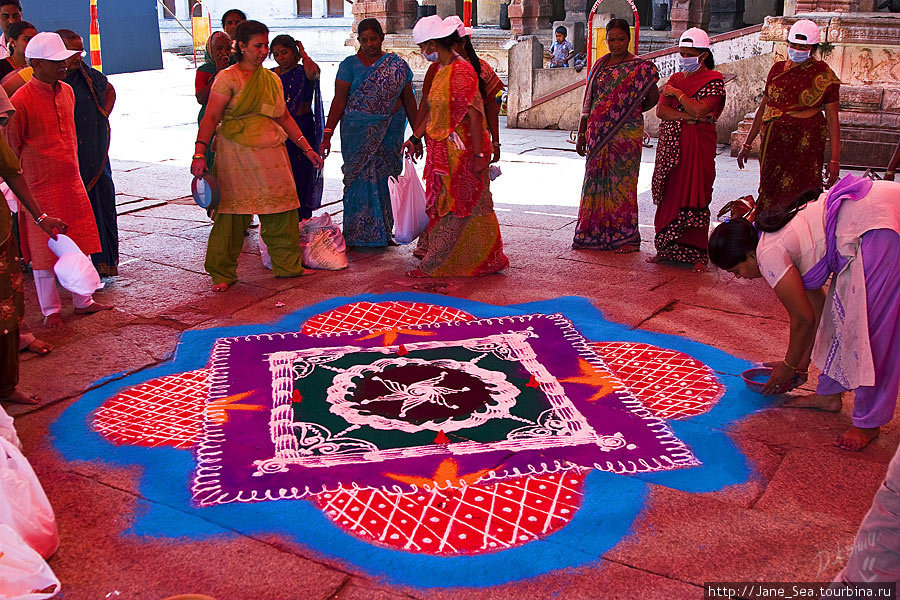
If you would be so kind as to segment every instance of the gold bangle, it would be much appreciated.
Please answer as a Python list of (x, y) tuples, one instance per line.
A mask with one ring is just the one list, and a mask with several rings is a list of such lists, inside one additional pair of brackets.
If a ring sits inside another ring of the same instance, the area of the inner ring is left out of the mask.
[(206, 155), (197, 153), (193, 155), (192, 159), (196, 160), (199, 159), (205, 159), (205, 156)]
[(791, 365), (785, 360), (782, 360), (783, 364), (792, 370), (796, 373), (800, 372), (799, 368), (795, 367)]

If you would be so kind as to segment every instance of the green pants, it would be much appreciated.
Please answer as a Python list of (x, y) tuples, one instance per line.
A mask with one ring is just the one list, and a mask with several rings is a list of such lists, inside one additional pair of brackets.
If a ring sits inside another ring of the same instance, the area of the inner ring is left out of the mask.
[(7, 398), (14, 392), (18, 383), (19, 351), (19, 328), (4, 333), (0, 330), (0, 398)]
[[(217, 213), (209, 237), (204, 269), (211, 275), (214, 284), (223, 283), (231, 284), (237, 280), (237, 262), (244, 242), (245, 232), (251, 223), (252, 215)], [(272, 262), (273, 272), (276, 277), (294, 277), (302, 275), (304, 271), (301, 261), (297, 210), (290, 210), (285, 212), (273, 214), (260, 214), (260, 234), (268, 249)]]

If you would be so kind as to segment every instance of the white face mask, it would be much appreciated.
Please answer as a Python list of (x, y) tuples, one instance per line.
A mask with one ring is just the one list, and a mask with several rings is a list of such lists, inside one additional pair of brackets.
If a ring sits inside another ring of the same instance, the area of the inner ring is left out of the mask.
[(810, 50), (796, 50), (792, 48), (788, 47), (788, 55), (791, 62), (796, 63), (802, 63), (809, 59), (811, 52)]
[(699, 57), (687, 57), (679, 56), (680, 67), (683, 72), (695, 72), (700, 68), (700, 64)]
[(439, 57), (437, 51), (435, 51), (431, 53), (423, 53), (423, 56), (430, 62), (434, 62), (438, 61)]

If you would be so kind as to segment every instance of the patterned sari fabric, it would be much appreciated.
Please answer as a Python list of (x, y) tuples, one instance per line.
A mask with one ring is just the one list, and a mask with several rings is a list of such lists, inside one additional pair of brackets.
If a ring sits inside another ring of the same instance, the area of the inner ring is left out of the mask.
[[(324, 112), (319, 79), (309, 80), (303, 68), (299, 65), (280, 76), (288, 111), (292, 116), (306, 139), (314, 149), (319, 149), (324, 131)], [(321, 206), (323, 187), (323, 172), (315, 169), (302, 150), (294, 142), (287, 141), (286, 146), (300, 202), (300, 218), (309, 218), (313, 210)]]
[[(670, 78), (669, 84), (679, 89), (695, 100), (701, 100), (711, 108), (710, 114), (696, 123), (674, 120), (665, 120), (661, 122), (652, 187), (653, 202), (658, 205), (655, 220), (655, 246), (660, 259), (692, 264), (706, 263), (708, 259), (707, 245), (710, 216), (709, 207), (715, 175), (716, 131), (715, 122), (725, 105), (725, 90), (722, 75), (715, 71), (705, 71), (689, 77), (677, 72)], [(683, 112), (681, 105), (671, 95), (661, 98), (660, 103)]]
[(433, 276), (475, 276), (493, 273), (508, 267), (508, 260), (503, 252), (499, 224), (494, 213), (487, 169), (479, 175), (475, 173), (472, 132), (467, 115), (472, 106), (482, 115), (481, 148), (486, 152), (490, 147), (490, 138), (484, 118), (482, 99), (478, 87), (478, 79), (472, 66), (460, 58), (437, 71), (428, 98), (430, 113), (426, 133), (427, 153), (425, 169), (427, 212), (430, 220), (426, 233), (421, 237), (415, 254), (423, 259), (418, 270)]
[(822, 187), (822, 173), (827, 135), (827, 123), (821, 111), (809, 118), (798, 118), (794, 115), (838, 101), (840, 81), (825, 62), (810, 59), (785, 71), (785, 62), (777, 62), (769, 72), (765, 92), (768, 99), (763, 119), (762, 139), (760, 156), (761, 168), (759, 195), (757, 202), (758, 213), (787, 205), (801, 192)]
[(656, 67), (651, 63), (637, 58), (609, 67), (610, 54), (599, 61), (592, 71), (587, 86), (582, 114), (589, 117), (586, 131), (588, 156), (578, 221), (572, 247), (611, 250), (627, 245), (639, 245), (637, 187), (642, 148), (643, 116), (641, 105), (648, 91), (659, 79)]
[(370, 66), (365, 66), (355, 54), (341, 62), (336, 79), (351, 83), (350, 93), (341, 123), (341, 138), (344, 163), (342, 168), (344, 176), (344, 236), (348, 246), (387, 246), (391, 241), (393, 218), (387, 181), (390, 176), (398, 176), (402, 170), (401, 150), (407, 119), (406, 111), (398, 106), (401, 92), (412, 79), (412, 71), (404, 60), (392, 53), (387, 53)]
[[(0, 334), (17, 329), (19, 325), (19, 321), (23, 314), (23, 284), (17, 240), (13, 232), (13, 218), (6, 201), (0, 200)], [(4, 178), (14, 176), (20, 172), (19, 161), (4, 138), (0, 135), (0, 177)], [(24, 208), (19, 209), (24, 212)]]

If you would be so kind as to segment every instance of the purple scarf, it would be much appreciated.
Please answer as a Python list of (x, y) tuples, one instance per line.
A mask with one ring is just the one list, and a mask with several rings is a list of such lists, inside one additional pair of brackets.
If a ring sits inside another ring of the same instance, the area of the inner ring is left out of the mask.
[(872, 180), (864, 176), (859, 177), (849, 174), (835, 185), (829, 192), (825, 200), (826, 206), (825, 225), (826, 251), (824, 255), (802, 278), (804, 287), (809, 290), (821, 288), (832, 273), (836, 274), (843, 270), (849, 260), (847, 257), (841, 256), (837, 249), (836, 229), (838, 213), (843, 201), (848, 200), (856, 201), (866, 196), (872, 187)]

